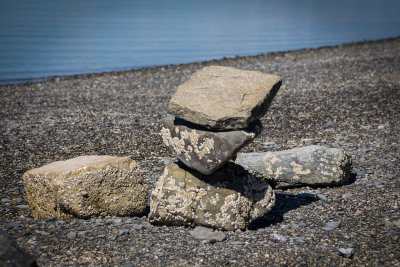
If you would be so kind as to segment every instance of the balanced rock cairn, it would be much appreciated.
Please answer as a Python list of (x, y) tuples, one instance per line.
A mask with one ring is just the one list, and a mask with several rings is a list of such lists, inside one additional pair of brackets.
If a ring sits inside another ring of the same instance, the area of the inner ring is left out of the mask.
[(209, 66), (193, 74), (189, 81), (178, 87), (169, 104), (168, 110), (171, 115), (167, 115), (161, 122), (161, 136), (165, 145), (175, 154), (179, 162), (167, 165), (151, 195), (149, 220), (154, 224), (194, 226), (198, 225), (227, 230), (244, 229), (254, 220), (261, 217), (271, 209), (274, 204), (275, 198), (273, 191), (266, 181), (257, 178), (240, 166), (230, 161), (240, 149), (254, 140), (262, 128), (259, 118), (264, 115), (281, 85), (281, 77), (256, 71), (241, 70), (229, 67)]

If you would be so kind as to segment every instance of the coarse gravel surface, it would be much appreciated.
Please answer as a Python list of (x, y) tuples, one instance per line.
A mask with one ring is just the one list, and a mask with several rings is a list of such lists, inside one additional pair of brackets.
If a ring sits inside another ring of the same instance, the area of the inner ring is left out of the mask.
[[(20, 246), (37, 257), (39, 266), (76, 264), (130, 266), (142, 265), (157, 266), (203, 265), (327, 265), (400, 266), (400, 214), (399, 207), (400, 169), (400, 38), (386, 40), (227, 59), (196, 63), (149, 68), (130, 71), (53, 78), (39, 82), (0, 86), (0, 228), (16, 238)], [(149, 193), (171, 155), (162, 144), (158, 131), (158, 123), (166, 113), (168, 103), (176, 87), (186, 81), (193, 72), (211, 64), (221, 65), (276, 74), (283, 78), (283, 84), (268, 112), (262, 119), (264, 130), (243, 152), (277, 150), (311, 144), (342, 148), (353, 156), (353, 182), (341, 187), (276, 190), (277, 202), (272, 211), (246, 231), (226, 232), (226, 239), (218, 243), (195, 239), (189, 232), (193, 229), (182, 227), (150, 226), (145, 213), (142, 217), (112, 217), (68, 220), (44, 219), (34, 220), (30, 213), (21, 179), (25, 171), (55, 161), (89, 154), (132, 156), (141, 166)]]

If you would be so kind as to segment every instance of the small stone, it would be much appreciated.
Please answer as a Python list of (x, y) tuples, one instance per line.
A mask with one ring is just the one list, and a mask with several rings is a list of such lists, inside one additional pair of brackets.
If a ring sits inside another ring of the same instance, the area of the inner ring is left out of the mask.
[(23, 181), (28, 201), (33, 217), (38, 218), (50, 217), (63, 218), (77, 217), (82, 218), (111, 215), (117, 216), (142, 214), (146, 209), (146, 191), (139, 173), (139, 167), (137, 163), (128, 157), (98, 156), (83, 156), (64, 161), (57, 161), (39, 168), (33, 169), (25, 173), (23, 177)]
[(336, 229), (340, 227), (341, 226), (341, 222), (339, 221), (335, 221), (331, 222), (328, 222), (322, 229), (327, 231), (331, 231)]
[(120, 229), (118, 232), (118, 236), (127, 235), (125, 234), (130, 234), (130, 230), (128, 229)]
[(194, 169), (204, 174), (210, 174), (225, 164), (236, 155), (237, 151), (253, 140), (260, 132), (262, 128), (260, 121), (255, 122), (248, 128), (244, 130), (228, 131), (219, 132), (209, 131), (195, 126), (188, 122), (170, 115), (166, 115), (162, 121), (160, 134), (165, 145), (175, 154), (177, 158), (190, 168)]
[(347, 257), (351, 257), (353, 253), (353, 248), (339, 248), (339, 252), (340, 252), (342, 256)]
[(7, 232), (3, 231), (0, 231), (0, 242), (1, 246), (0, 251), (0, 266), (37, 266), (35, 258), (31, 255), (27, 253), (20, 247), (18, 245), (16, 241), (13, 237), (9, 236)]
[(206, 235), (206, 239), (209, 240), (214, 240), (218, 242), (221, 242), (225, 240), (226, 238), (226, 234), (224, 232), (220, 231), (215, 231), (213, 232), (207, 233)]
[(316, 194), (316, 195), (318, 199), (326, 202), (327, 200), (328, 202), (328, 198), (323, 194)]
[(350, 177), (352, 164), (350, 156), (341, 149), (333, 148), (329, 148), (322, 146), (313, 145), (288, 150), (272, 152), (264, 152), (238, 153), (235, 162), (248, 170), (259, 174), (263, 176), (265, 180), (269, 181), (274, 188), (285, 188), (303, 186), (318, 186), (339, 185), (346, 184)]
[(209, 239), (205, 236), (208, 234), (212, 233), (213, 231), (213, 229), (201, 226), (198, 226), (189, 232), (191, 236), (195, 238), (196, 239), (200, 240), (204, 240)]
[(305, 237), (298, 237), (294, 240), (296, 240), (296, 242), (303, 243), (305, 243)]
[(139, 230), (139, 231), (144, 229), (146, 227), (144, 225), (138, 224), (134, 226), (133, 229), (135, 230)]
[(149, 220), (152, 224), (196, 226), (199, 225), (216, 229), (233, 230), (240, 229), (244, 229), (254, 220), (261, 217), (271, 209), (275, 202), (275, 196), (271, 187), (264, 181), (255, 177), (239, 166), (230, 162), (223, 167), (210, 175), (203, 175), (192, 170), (188, 170), (181, 168), (175, 164), (167, 165), (162, 175), (159, 179), (151, 195)]
[(398, 227), (400, 227), (400, 219), (398, 220), (393, 221), (393, 224)]
[(229, 67), (217, 66), (209, 66), (193, 74), (189, 81), (179, 86), (172, 98), (168, 107), (168, 112), (173, 115), (209, 129), (218, 130), (234, 130), (247, 128), (251, 122), (256, 121), (266, 112), (275, 95), (278, 91), (282, 81), (280, 77), (276, 75), (267, 74), (257, 71), (253, 71), (241, 70)]
[(37, 230), (35, 230), (35, 234), (36, 233), (47, 236), (48, 234), (49, 236), (49, 233), (45, 231)]
[(349, 193), (345, 194), (343, 194), (342, 197), (342, 199), (347, 201), (351, 199), (353, 196), (353, 194)]
[(6, 203), (10, 202), (10, 198), (2, 198), (1, 201), (2, 203)]
[(288, 238), (282, 235), (277, 233), (273, 233), (272, 235), (271, 233), (271, 238), (274, 240), (281, 242), (285, 242), (289, 239)]
[(29, 206), (27, 205), (16, 205), (15, 207), (19, 209), (29, 209)]
[(244, 245), (247, 243), (240, 241), (232, 241), (228, 243), (231, 245)]
[(70, 239), (75, 239), (77, 235), (76, 232), (70, 232), (67, 234), (67, 238)]

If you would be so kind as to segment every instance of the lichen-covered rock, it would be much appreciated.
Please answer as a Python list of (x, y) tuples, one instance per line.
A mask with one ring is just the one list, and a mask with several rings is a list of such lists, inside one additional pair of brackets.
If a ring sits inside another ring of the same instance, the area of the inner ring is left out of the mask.
[(222, 166), (236, 155), (237, 151), (252, 141), (258, 135), (262, 128), (261, 123), (258, 121), (253, 123), (245, 130), (228, 131), (218, 132), (205, 130), (197, 127), (181, 119), (178, 119), (171, 115), (167, 115), (162, 121), (160, 134), (164, 143), (176, 156), (180, 160), (187, 166), (204, 174), (210, 174)]
[(245, 229), (252, 221), (263, 216), (271, 209), (275, 202), (275, 195), (268, 183), (255, 177), (239, 166), (230, 162), (212, 174), (207, 176), (194, 171), (188, 171), (173, 163), (166, 166), (164, 172), (158, 181), (155, 188), (152, 192), (150, 200), (150, 210), (149, 219), (152, 224), (172, 225), (203, 226), (218, 229), (231, 230), (240, 229)]
[(235, 162), (251, 172), (261, 174), (274, 188), (283, 188), (303, 186), (317, 186), (340, 185), (347, 183), (351, 174), (351, 168), (352, 166), (351, 157), (341, 149), (335, 148), (329, 148), (322, 146), (314, 145), (275, 152), (264, 152), (238, 153)]
[(33, 217), (37, 218), (48, 217), (54, 217), (63, 218), (76, 217), (85, 218), (93, 216), (97, 216), (114, 215), (119, 216), (140, 214), (144, 212), (146, 208), (146, 192), (139, 173), (137, 163), (128, 157), (100, 156), (91, 155), (93, 156), (83, 156), (63, 161), (58, 161), (26, 172), (23, 177), (23, 181), (27, 196), (28, 201)]
[(252, 71), (242, 70), (230, 67), (216, 66), (209, 66), (193, 74), (189, 81), (179, 86), (169, 103), (168, 110), (170, 114), (213, 130), (234, 130), (247, 128), (250, 123), (257, 120), (264, 115), (266, 111), (280, 87), (282, 81), (280, 77), (276, 75), (267, 74), (257, 71)]

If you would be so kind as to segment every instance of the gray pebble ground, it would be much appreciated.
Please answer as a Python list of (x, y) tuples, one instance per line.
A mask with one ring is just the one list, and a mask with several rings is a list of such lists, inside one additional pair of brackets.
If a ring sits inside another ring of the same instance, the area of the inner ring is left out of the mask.
[[(207, 265), (340, 265), (399, 266), (400, 262), (400, 200), (399, 196), (400, 180), (400, 38), (387, 40), (304, 50), (189, 64), (150, 68), (124, 72), (83, 75), (15, 85), (0, 86), (0, 228), (16, 238), (20, 246), (37, 257), (38, 265), (76, 264), (130, 266), (139, 265), (166, 266), (202, 264)], [(187, 227), (156, 227), (149, 224), (146, 217), (110, 217), (81, 220), (32, 219), (20, 178), (25, 171), (51, 162), (88, 154), (129, 155), (140, 163), (148, 190), (152, 189), (170, 155), (158, 134), (158, 122), (166, 112), (168, 101), (178, 85), (186, 81), (193, 72), (211, 63), (276, 74), (283, 78), (283, 84), (270, 109), (262, 119), (264, 130), (243, 152), (277, 150), (309, 144), (316, 144), (342, 148), (352, 154), (354, 167), (353, 183), (342, 187), (277, 190), (277, 204), (270, 214), (258, 221), (247, 231), (226, 232), (226, 239), (220, 242), (209, 242), (194, 238)]]

